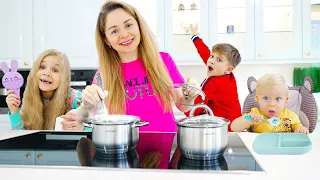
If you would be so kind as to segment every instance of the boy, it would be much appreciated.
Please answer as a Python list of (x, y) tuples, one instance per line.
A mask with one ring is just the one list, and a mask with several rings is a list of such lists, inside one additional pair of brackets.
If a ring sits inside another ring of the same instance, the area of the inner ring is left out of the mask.
[[(197, 35), (198, 31), (198, 27), (190, 25), (190, 29), (193, 36), (191, 38), (197, 50), (203, 61), (207, 67), (207, 76), (209, 77), (202, 82), (201, 87), (204, 92), (206, 96), (204, 103), (212, 109), (214, 116), (221, 117), (227, 119), (231, 122), (236, 118), (242, 115), (241, 112), (241, 108), (238, 97), (237, 87), (236, 80), (232, 72), (237, 65), (241, 62), (241, 57), (238, 50), (233, 46), (229, 44), (217, 44), (213, 47), (211, 53), (207, 46), (203, 42), (201, 38)], [(202, 109), (197, 109), (194, 115), (197, 115), (205, 113)], [(200, 96), (195, 99), (195, 105), (203, 101)], [(231, 131), (230, 127), (229, 125), (228, 130)], [(189, 112), (185, 114), (188, 116)]]
[[(293, 112), (289, 110), (284, 107), (288, 100), (289, 89), (284, 79), (281, 75), (277, 74), (266, 74), (260, 78), (257, 82), (256, 89), (256, 100), (259, 104), (261, 108), (252, 108), (250, 113), (244, 115), (234, 120), (235, 121), (231, 124), (231, 128), (233, 131), (240, 132), (247, 128), (251, 128), (254, 132), (259, 133), (282, 132), (290, 132), (303, 133), (308, 134), (309, 132), (307, 128), (303, 127), (297, 115)], [(262, 121), (275, 117), (280, 120), (280, 124), (272, 124), (267, 121)], [(245, 116), (251, 116), (252, 120), (245, 119)]]

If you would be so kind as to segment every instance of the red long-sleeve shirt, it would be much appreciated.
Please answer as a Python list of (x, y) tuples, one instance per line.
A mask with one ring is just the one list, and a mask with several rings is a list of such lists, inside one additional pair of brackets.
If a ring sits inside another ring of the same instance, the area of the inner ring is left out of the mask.
[[(220, 76), (213, 76), (209, 77), (202, 82), (201, 86), (206, 96), (204, 103), (209, 107), (210, 107), (214, 114), (214, 116), (221, 117), (230, 120), (230, 124), (234, 120), (242, 115), (241, 108), (238, 97), (236, 80), (232, 72), (231, 74)], [(193, 40), (195, 46), (204, 63), (206, 64), (209, 58), (211, 53), (209, 49), (202, 40), (202, 39), (196, 36)], [(193, 115), (198, 115), (203, 113), (203, 109), (198, 108)], [(195, 101), (195, 104), (202, 102), (201, 96), (198, 96)], [(229, 124), (228, 130), (230, 133), (231, 129)], [(189, 116), (189, 112), (186, 113), (186, 115)]]

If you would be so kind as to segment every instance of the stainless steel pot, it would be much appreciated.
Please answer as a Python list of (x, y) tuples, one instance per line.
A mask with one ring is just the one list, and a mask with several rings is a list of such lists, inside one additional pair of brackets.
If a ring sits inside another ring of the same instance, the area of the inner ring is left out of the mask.
[[(178, 127), (177, 142), (182, 155), (187, 158), (201, 160), (210, 160), (222, 156), (227, 146), (228, 138), (228, 124), (230, 124), (230, 121), (226, 119), (214, 116), (212, 110), (208, 106), (204, 105), (197, 105), (193, 107), (190, 113), (190, 117), (185, 118), (176, 121)], [(203, 108), (208, 111), (210, 115), (204, 114), (206, 115), (193, 116), (196, 109)]]
[(135, 116), (125, 115), (109, 115), (102, 117), (94, 118), (92, 121), (93, 126), (92, 135), (92, 140), (97, 151), (109, 154), (113, 154), (124, 153), (128, 152), (128, 150), (132, 150), (136, 147), (139, 137), (139, 127), (144, 126), (150, 124), (147, 122), (141, 122), (139, 117)]

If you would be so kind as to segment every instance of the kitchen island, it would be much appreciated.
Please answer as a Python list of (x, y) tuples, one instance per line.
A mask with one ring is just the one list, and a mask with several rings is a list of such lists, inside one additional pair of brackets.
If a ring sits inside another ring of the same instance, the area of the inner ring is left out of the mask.
[[(303, 179), (307, 178), (312, 179), (318, 179), (318, 167), (317, 163), (320, 162), (320, 134), (318, 130), (311, 134), (309, 136), (313, 144), (312, 150), (303, 155), (260, 155), (255, 153), (252, 148), (252, 145), (257, 134), (253, 133), (238, 133), (239, 136), (252, 155), (263, 170), (264, 171), (202, 171), (192, 170), (178, 171), (169, 169), (165, 170), (159, 169), (130, 169), (108, 168), (94, 167), (72, 166), (32, 166), (0, 165), (0, 172), (4, 177), (12, 179), (53, 179), (65, 179), (74, 178), (79, 180), (115, 178), (120, 179), (151, 179), (155, 180), (172, 179), (221, 179), (243, 179), (248, 180), (253, 179), (257, 180), (270, 179)], [(13, 137), (11, 136), (19, 135), (19, 133), (8, 132), (8, 136)], [(4, 133), (2, 132), (2, 138), (6, 138)], [(28, 133), (37, 133), (35, 131)]]

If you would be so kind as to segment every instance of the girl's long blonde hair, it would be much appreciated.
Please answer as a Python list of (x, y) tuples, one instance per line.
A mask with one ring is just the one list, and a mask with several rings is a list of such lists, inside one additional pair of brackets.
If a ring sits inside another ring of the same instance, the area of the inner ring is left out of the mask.
[[(69, 61), (66, 55), (57, 50), (51, 49), (47, 50), (40, 54), (34, 63), (32, 68), (28, 76), (27, 80), (27, 84), (25, 89), (23, 98), (22, 102), (21, 115), (24, 125), (24, 129), (31, 130), (54, 130), (55, 126), (55, 119), (60, 116), (68, 112), (69, 108), (68, 97), (68, 93), (70, 89), (70, 82), (71, 78), (70, 73), (70, 68)], [(40, 68), (41, 63), (47, 56), (52, 56), (56, 57), (60, 60), (61, 74), (60, 73), (61, 83), (55, 91), (50, 101), (46, 107), (44, 105), (42, 94), (39, 88), (39, 83), (40, 79), (37, 77), (37, 73)]]
[(138, 46), (138, 57), (142, 59), (151, 83), (154, 93), (160, 96), (159, 103), (164, 106), (165, 111), (171, 111), (171, 106), (170, 97), (168, 93), (169, 87), (172, 87), (172, 81), (160, 55), (152, 33), (145, 21), (137, 10), (130, 5), (122, 2), (112, 1), (108, 1), (101, 8), (96, 27), (96, 41), (97, 49), (100, 61), (100, 70), (103, 78), (104, 88), (109, 91), (108, 100), (108, 110), (113, 114), (123, 114), (126, 112), (125, 99), (125, 92), (121, 68), (121, 61), (117, 52), (117, 51), (110, 47), (106, 44), (107, 40), (105, 33), (106, 18), (110, 12), (120, 8), (122, 9), (132, 16), (138, 22), (141, 38), (140, 43)]

